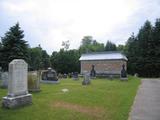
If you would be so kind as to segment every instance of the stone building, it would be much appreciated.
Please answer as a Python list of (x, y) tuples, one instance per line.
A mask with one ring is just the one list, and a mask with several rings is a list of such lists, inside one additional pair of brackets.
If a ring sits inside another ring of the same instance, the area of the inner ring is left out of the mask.
[(127, 67), (127, 60), (128, 60), (125, 55), (124, 55), (120, 52), (114, 52), (110, 51), (112, 52), (99, 52), (83, 54), (82, 55), (79, 60), (80, 60), (81, 64), (81, 74), (85, 73), (86, 71), (89, 72), (91, 71), (93, 64), (95, 69), (97, 75), (120, 75), (122, 68), (123, 63), (124, 64), (126, 69)]

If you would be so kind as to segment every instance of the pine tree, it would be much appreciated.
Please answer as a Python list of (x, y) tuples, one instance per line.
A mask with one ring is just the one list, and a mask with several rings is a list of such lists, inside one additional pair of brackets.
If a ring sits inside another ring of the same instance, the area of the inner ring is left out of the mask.
[(19, 23), (16, 23), (14, 26), (9, 29), (10, 30), (6, 32), (4, 37), (1, 38), (2, 42), (2, 60), (1, 64), (4, 70), (7, 70), (8, 68), (8, 66), (9, 62), (10, 62), (14, 59), (23, 59), (27, 61), (28, 55), (28, 51), (27, 53), (28, 46), (27, 41), (23, 40), (24, 37), (23, 30), (22, 31), (19, 25)]
[(137, 44), (137, 40), (135, 36), (134, 37), (134, 33), (132, 33), (131, 38), (130, 36), (126, 44), (127, 53), (126, 51), (126, 54), (128, 59), (128, 63), (127, 68), (128, 66), (128, 71), (131, 75), (132, 74), (136, 73), (136, 69), (137, 59), (137, 52), (138, 54), (137, 49), (138, 51), (137, 47), (138, 48)]
[(153, 60), (154, 64), (154, 68), (155, 72), (154, 70), (155, 76), (155, 77), (159, 77), (160, 75), (160, 19), (156, 19), (155, 26), (153, 29), (153, 36), (154, 44), (153, 45), (154, 49), (154, 53), (155, 53), (153, 58), (154, 62)]
[(116, 51), (117, 49), (116, 45), (110, 41), (107, 41), (105, 48), (105, 51)]
[(147, 20), (144, 25), (139, 31), (139, 32), (137, 36), (138, 42), (138, 50), (139, 50), (137, 54), (136, 54), (138, 58), (137, 63), (137, 72), (138, 72), (142, 75), (140, 76), (151, 77), (152, 72), (151, 70), (152, 70), (153, 59), (152, 57), (154, 56), (154, 52), (152, 51), (154, 51), (153, 44), (154, 42), (152, 36), (152, 30), (153, 28), (150, 22)]

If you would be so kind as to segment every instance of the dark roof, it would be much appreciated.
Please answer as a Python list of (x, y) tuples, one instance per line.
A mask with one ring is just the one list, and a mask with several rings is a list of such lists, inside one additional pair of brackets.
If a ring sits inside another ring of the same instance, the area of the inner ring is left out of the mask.
[(82, 54), (79, 60), (81, 61), (86, 60), (119, 60), (120, 59), (128, 61), (126, 60), (128, 60), (126, 56), (120, 52), (118, 51), (110, 51), (108, 52), (96, 52), (90, 53)]

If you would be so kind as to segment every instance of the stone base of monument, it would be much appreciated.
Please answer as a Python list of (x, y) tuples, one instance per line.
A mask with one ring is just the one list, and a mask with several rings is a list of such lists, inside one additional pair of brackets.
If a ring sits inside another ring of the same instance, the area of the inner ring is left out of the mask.
[(48, 83), (55, 84), (59, 83), (59, 79), (58, 81), (52, 81), (44, 80), (40, 80), (41, 83)]
[(27, 95), (23, 95), (14, 97), (7, 97), (9, 96), (3, 97), (2, 103), (2, 107), (7, 108), (15, 108), (23, 106), (28, 105), (32, 103), (32, 95), (30, 94), (25, 94)]
[(121, 76), (120, 80), (123, 81), (127, 81), (129, 79), (127, 77), (123, 78)]
[(87, 80), (83, 80), (82, 83), (82, 85), (90, 85), (91, 83), (91, 82)]
[(38, 89), (28, 89), (29, 92), (40, 92), (42, 90)]

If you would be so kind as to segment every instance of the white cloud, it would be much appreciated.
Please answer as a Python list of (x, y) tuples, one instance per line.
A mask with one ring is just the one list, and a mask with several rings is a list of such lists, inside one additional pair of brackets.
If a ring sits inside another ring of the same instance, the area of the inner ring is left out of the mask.
[[(71, 48), (77, 48), (80, 44), (82, 37), (86, 35), (91, 35), (100, 42), (104, 43), (109, 39), (117, 43), (124, 43), (127, 39), (127, 38), (131, 33), (134, 29), (130, 29), (137, 23), (131, 20), (139, 21), (140, 16), (137, 19), (133, 17), (137, 11), (142, 10), (146, 10), (147, 6), (141, 7), (145, 2), (140, 2), (137, 0), (66, 0), (25, 0), (21, 1), (15, 0), (14, 1), (10, 0), (6, 0), (0, 3), (5, 13), (14, 18), (15, 21), (19, 21), (25, 31), (26, 38), (31, 44), (31, 46), (35, 46), (39, 44), (50, 53), (55, 50), (60, 50), (62, 41), (70, 40)], [(153, 7), (151, 3), (149, 7)], [(150, 9), (147, 10), (150, 11)]]

